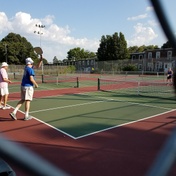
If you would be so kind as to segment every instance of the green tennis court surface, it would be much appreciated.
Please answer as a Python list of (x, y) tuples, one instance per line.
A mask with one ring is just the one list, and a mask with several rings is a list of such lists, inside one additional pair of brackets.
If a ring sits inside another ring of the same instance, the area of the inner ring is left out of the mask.
[[(41, 98), (34, 99), (31, 105), (31, 110), (30, 114), (36, 118), (50, 125), (68, 135), (74, 138), (78, 138), (111, 128), (145, 118), (147, 118), (159, 114), (170, 111), (175, 108), (175, 99), (164, 99), (148, 97), (144, 97), (135, 95), (126, 95), (120, 96), (114, 92), (102, 92), (101, 91), (97, 92), (84, 94), (77, 94), (51, 97)], [(9, 104), (14, 107), (17, 102), (12, 100)], [(23, 111), (25, 109), (20, 109)]]

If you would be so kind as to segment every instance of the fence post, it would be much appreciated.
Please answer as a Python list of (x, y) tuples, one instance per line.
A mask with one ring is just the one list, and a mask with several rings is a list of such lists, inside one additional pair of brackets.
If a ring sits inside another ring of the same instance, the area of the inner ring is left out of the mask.
[(100, 78), (98, 78), (98, 90), (100, 90)]

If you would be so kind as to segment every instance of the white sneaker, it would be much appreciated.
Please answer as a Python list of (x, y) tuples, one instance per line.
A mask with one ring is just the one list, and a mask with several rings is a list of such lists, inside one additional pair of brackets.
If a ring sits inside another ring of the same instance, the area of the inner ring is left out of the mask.
[(33, 119), (32, 118), (32, 116), (28, 115), (30, 116), (25, 117), (24, 119), (25, 121)]
[(1, 108), (4, 110), (9, 109), (11, 108), (9, 106), (5, 106)]
[(0, 108), (1, 109), (4, 107), (1, 105)]

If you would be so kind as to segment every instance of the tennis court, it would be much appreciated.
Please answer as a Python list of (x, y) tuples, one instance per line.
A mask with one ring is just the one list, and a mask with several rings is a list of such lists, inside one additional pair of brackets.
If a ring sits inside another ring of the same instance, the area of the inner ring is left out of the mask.
[[(36, 118), (64, 133), (73, 138), (78, 138), (92, 134), (100, 131), (107, 130), (110, 128), (114, 128), (118, 126), (153, 116), (169, 111), (173, 109), (175, 105), (175, 100), (166, 100), (163, 102), (148, 98), (134, 97), (130, 98), (124, 97), (119, 98), (115, 93), (95, 92), (91, 92), (93, 93), (77, 94), (70, 95), (52, 96), (34, 99), (31, 106), (31, 110), (30, 114)], [(14, 107), (18, 102), (14, 101), (8, 103)]]
[[(139, 94), (138, 83), (126, 81), (126, 83), (120, 82), (120, 86), (111, 80), (105, 83), (98, 84), (98, 79), (95, 81), (82, 81), (79, 88), (62, 88), (55, 84), (42, 84), (35, 91), (35, 97), (31, 105), (31, 109), (30, 113), (34, 118), (33, 120), (26, 122), (20, 120), (23, 118), (24, 106), (18, 115), (19, 121), (13, 121), (8, 124), (9, 120), (5, 123), (7, 126), (2, 128), (4, 133), (10, 135), (15, 140), (22, 142), (23, 138), (20, 129), (23, 129), (25, 145), (33, 149), (39, 153), (43, 150), (42, 154), (52, 162), (60, 167), (72, 175), (91, 175), (95, 175), (99, 172), (101, 176), (111, 172), (112, 176), (117, 168), (116, 163), (122, 162), (116, 160), (120, 157), (123, 164), (127, 163), (134, 160), (135, 149), (143, 152), (151, 150), (147, 146), (156, 142), (156, 133), (153, 134), (154, 139), (152, 141), (152, 134), (147, 133), (150, 137), (150, 142), (148, 138), (145, 141), (137, 140), (138, 132), (140, 137), (146, 137), (145, 129), (150, 130), (156, 128), (156, 131), (163, 131), (166, 126), (169, 130), (173, 127), (172, 118), (168, 118), (168, 113), (170, 117), (175, 116), (175, 100), (174, 93), (171, 86), (164, 84), (162, 89), (160, 84), (156, 87), (146, 84), (144, 86), (145, 95)], [(140, 155), (140, 159), (136, 161), (136, 165), (144, 161), (144, 166), (136, 172), (141, 174), (146, 172), (154, 158), (159, 148), (154, 151), (151, 151), (151, 155), (148, 153)], [(19, 99), (19, 85), (13, 84), (10, 88), (9, 105), (14, 107)], [(159, 138), (157, 146), (161, 147), (169, 131), (163, 133)], [(118, 172), (126, 173), (126, 166), (120, 167)], [(92, 164), (96, 155), (99, 156), (97, 163), (94, 167)], [(56, 152), (46, 153), (49, 149)], [(110, 167), (101, 168), (102, 164)], [(130, 167), (138, 168), (133, 163)], [(41, 131), (41, 127), (41, 123), (45, 130)], [(119, 147), (124, 146), (124, 152)], [(11, 118), (6, 114), (5, 119)], [(129, 159), (129, 161), (123, 161), (124, 158)], [(116, 157), (110, 157), (114, 153)], [(68, 163), (72, 163), (72, 165), (68, 167)], [(34, 128), (35, 133), (30, 131)], [(59, 156), (54, 159), (54, 155)], [(86, 160), (90, 158), (90, 163)], [(166, 90), (165, 95), (162, 91)], [(78, 167), (81, 163), (82, 168)], [(43, 131), (47, 131), (48, 135)], [(135, 142), (135, 147), (132, 143)], [(92, 142), (96, 139), (96, 142)], [(94, 151), (96, 154), (94, 157)], [(84, 173), (86, 169), (86, 174)]]

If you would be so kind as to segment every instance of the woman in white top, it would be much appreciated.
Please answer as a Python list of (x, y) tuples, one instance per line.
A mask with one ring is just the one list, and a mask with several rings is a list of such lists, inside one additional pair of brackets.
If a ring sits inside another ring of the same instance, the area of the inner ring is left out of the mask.
[[(5, 109), (9, 109), (11, 108), (7, 106), (8, 94), (9, 96), (8, 84), (12, 82), (8, 79), (7, 68), (8, 70), (8, 64), (5, 62), (3, 62), (0, 69), (0, 108), (4, 109), (5, 111)], [(2, 104), (3, 101), (3, 106)]]

